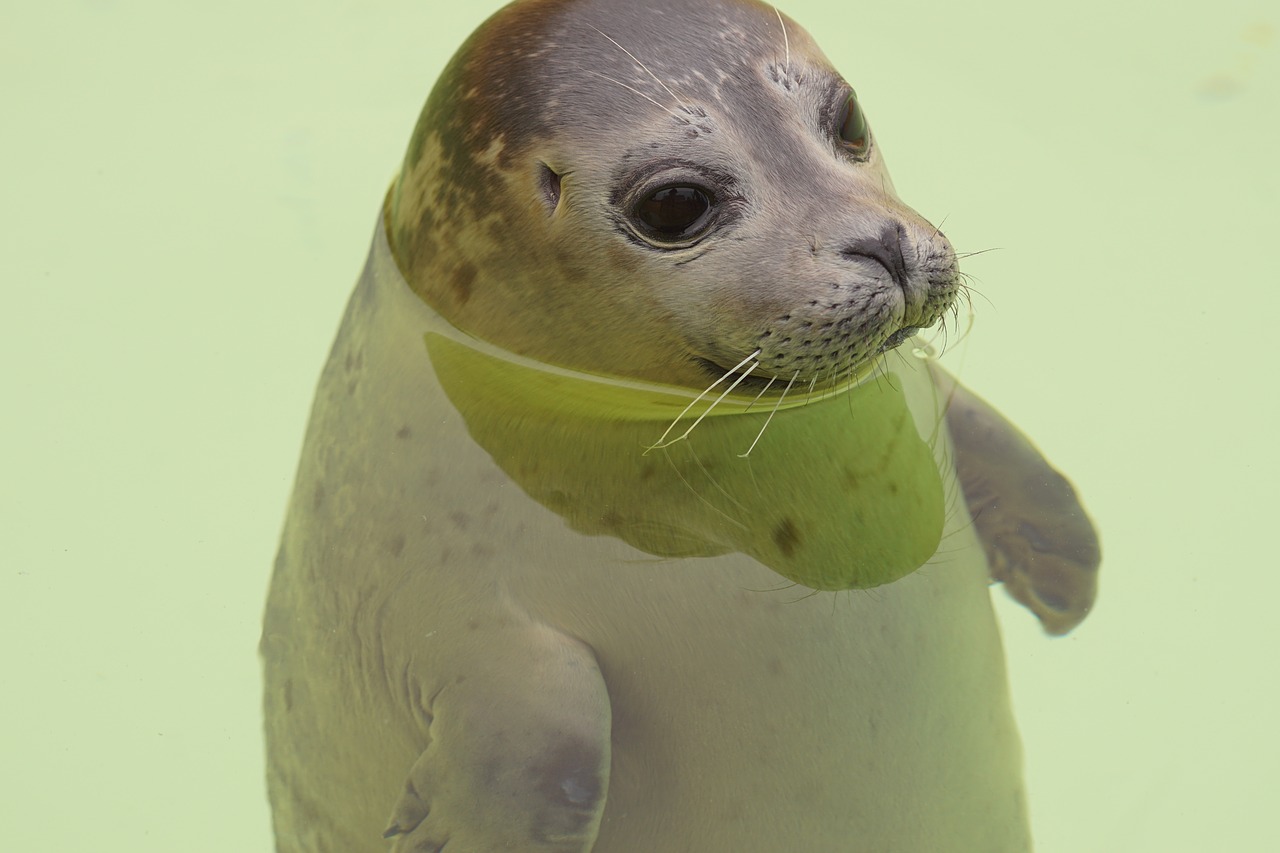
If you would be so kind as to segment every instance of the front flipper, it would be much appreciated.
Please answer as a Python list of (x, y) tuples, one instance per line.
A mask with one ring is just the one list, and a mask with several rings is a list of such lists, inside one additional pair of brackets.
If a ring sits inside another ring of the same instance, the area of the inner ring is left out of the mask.
[(488, 655), (464, 658), (466, 671), (452, 676), (423, 702), (429, 743), (412, 768), (383, 837), (393, 839), (395, 853), (433, 853), (442, 849), (479, 853), (508, 850), (584, 853), (591, 850), (597, 835), (607, 793), (609, 767), (611, 712), (603, 678), (589, 647), (546, 626), (528, 623), (513, 631), (507, 625), (493, 633), (479, 631), (471, 647)]
[(1011, 596), (1034, 612), (1049, 634), (1065, 634), (1081, 622), (1091, 609), (1096, 593), (1100, 549), (1096, 533), (1071, 484), (1055, 470), (1025, 436), (1002, 415), (938, 367), (930, 366), (945, 405), (947, 424), (956, 453), (955, 466), (971, 517), (987, 554), (993, 579), (1002, 582)]

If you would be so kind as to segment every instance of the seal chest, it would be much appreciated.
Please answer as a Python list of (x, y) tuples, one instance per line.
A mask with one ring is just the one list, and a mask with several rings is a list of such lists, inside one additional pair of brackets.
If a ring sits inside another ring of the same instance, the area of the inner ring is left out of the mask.
[(493, 16), (457, 53), (426, 103), (318, 389), (268, 601), (263, 639), (269, 779), (278, 850), (726, 850), (1026, 851), (1019, 749), (987, 587), (993, 572), (1056, 633), (1076, 624), (1092, 602), (1098, 543), (1068, 483), (1000, 416), (945, 375), (911, 335), (945, 319), (961, 286), (947, 239), (895, 197), (878, 146), (853, 92), (802, 30), (770, 7), (742, 1), (520, 0)]

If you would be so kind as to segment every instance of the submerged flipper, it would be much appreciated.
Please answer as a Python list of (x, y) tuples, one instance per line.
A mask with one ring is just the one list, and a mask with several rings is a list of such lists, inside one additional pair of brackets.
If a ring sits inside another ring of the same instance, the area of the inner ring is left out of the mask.
[(1010, 595), (1035, 613), (1049, 634), (1065, 634), (1081, 622), (1091, 609), (1096, 593), (1100, 550), (1097, 535), (1070, 482), (1053, 468), (1029, 440), (1001, 414), (938, 367), (930, 366), (947, 409), (946, 421), (955, 449), (955, 465), (971, 517), (986, 551), (993, 579), (1003, 583)]
[(610, 760), (610, 710), (607, 692), (593, 653), (583, 644), (543, 625), (527, 624), (514, 631), (507, 625), (479, 629), (468, 639), (490, 652), (492, 667), (480, 662), (465, 675), (455, 676), (424, 701), (427, 746), (413, 764), (384, 834), (396, 853), (433, 853), (442, 849), (463, 851), (516, 850), (549, 853), (586, 853), (594, 846), (606, 798)]

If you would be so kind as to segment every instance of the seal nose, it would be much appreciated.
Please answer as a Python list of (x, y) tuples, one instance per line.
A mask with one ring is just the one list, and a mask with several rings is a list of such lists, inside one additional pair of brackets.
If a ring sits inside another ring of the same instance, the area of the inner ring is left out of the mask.
[(885, 268), (899, 287), (906, 291), (908, 283), (906, 264), (902, 248), (902, 242), (905, 235), (903, 227), (897, 223), (885, 224), (877, 236), (870, 238), (858, 238), (841, 250), (841, 255), (847, 258), (858, 256), (865, 257), (875, 261)]

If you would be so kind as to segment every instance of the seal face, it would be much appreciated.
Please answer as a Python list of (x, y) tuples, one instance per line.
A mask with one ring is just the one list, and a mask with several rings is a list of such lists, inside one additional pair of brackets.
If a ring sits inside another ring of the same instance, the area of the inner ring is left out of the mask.
[(602, 0), (534, 0), (511, 7), (481, 27), (445, 71), (421, 117), (387, 212), (393, 251), (412, 287), (447, 318), (472, 334), (536, 359), (593, 372), (700, 388), (728, 373), (748, 374), (747, 385), (816, 387), (846, 381), (878, 355), (943, 318), (960, 288), (955, 256), (947, 238), (898, 199), (872, 132), (851, 86), (835, 71), (806, 33), (769, 7), (751, 2), (688, 3), (671, 0), (634, 6)]

